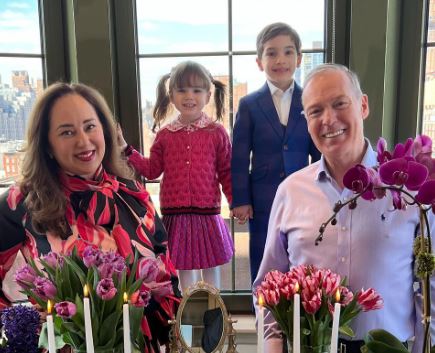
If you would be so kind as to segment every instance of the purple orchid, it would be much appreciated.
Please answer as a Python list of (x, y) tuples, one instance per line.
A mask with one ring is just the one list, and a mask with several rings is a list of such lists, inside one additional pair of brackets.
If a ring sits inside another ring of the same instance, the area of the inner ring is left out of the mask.
[(414, 143), (414, 139), (408, 138), (405, 144), (399, 143), (395, 146), (393, 153), (390, 153), (387, 149), (387, 143), (385, 139), (381, 137), (378, 141), (377, 146), (377, 160), (380, 166), (387, 162), (394, 159), (403, 158), (412, 158), (413, 149)]
[(387, 143), (385, 139), (381, 137), (382, 138), (379, 138), (377, 145), (377, 160), (380, 165), (392, 159), (391, 153), (386, 149), (387, 147)]
[(66, 319), (70, 318), (76, 314), (77, 309), (75, 304), (71, 302), (67, 301), (63, 301), (55, 304), (55, 308), (57, 315), (65, 319)]
[(414, 140), (413, 148), (413, 152), (414, 156), (417, 156), (421, 154), (429, 154), (429, 156), (432, 152), (432, 141), (430, 137), (425, 135), (418, 135)]
[(358, 164), (347, 171), (343, 178), (343, 183), (345, 187), (351, 190), (356, 193), (360, 193), (364, 191), (369, 185), (370, 187), (371, 182), (369, 174), (366, 169), (363, 165)]
[(388, 185), (404, 186), (412, 191), (418, 190), (418, 189), (428, 177), (428, 171), (427, 167), (413, 160), (410, 160), (404, 157), (405, 158), (396, 158), (382, 164), (379, 169), (379, 174), (382, 182)]
[(428, 180), (421, 186), (415, 198), (419, 202), (423, 204), (431, 205), (432, 210), (435, 214), (435, 180)]
[(57, 294), (57, 290), (54, 284), (48, 279), (44, 277), (39, 277), (39, 276), (35, 278), (34, 283), (34, 287), (32, 290), (35, 294), (43, 299), (43, 300), (54, 299), (55, 295)]
[(103, 299), (104, 300), (110, 300), (116, 295), (117, 291), (117, 290), (112, 279), (110, 278), (104, 278), (98, 282), (96, 289), (97, 295)]

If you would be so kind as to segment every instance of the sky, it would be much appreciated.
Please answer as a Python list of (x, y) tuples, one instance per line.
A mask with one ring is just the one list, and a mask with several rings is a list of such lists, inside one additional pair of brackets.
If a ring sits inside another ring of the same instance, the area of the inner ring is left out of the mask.
[[(40, 29), (39, 30), (38, 9), (37, 0), (0, 0), (0, 52), (13, 53), (24, 53), (41, 54)], [(41, 60), (37, 58), (26, 59), (6, 58), (0, 58), (0, 74), (3, 82), (10, 83), (10, 70), (19, 70), (24, 69), (28, 71), (31, 76), (42, 78), (42, 71)]]
[[(226, 0), (209, 1), (189, 0), (165, 0), (153, 1), (151, 8), (149, 0), (136, 0), (138, 23), (139, 54), (178, 52), (213, 51), (228, 51), (228, 13)], [(262, 0), (233, 0), (233, 50), (255, 50), (255, 39), (258, 32), (266, 24), (278, 21), (289, 23), (300, 33), (304, 48), (311, 49), (313, 41), (322, 41), (324, 24), (324, 0), (267, 0), (267, 7)], [(0, 0), (0, 52), (32, 53), (41, 54), (40, 32), (38, 22), (38, 0)], [(178, 62), (188, 58), (176, 58), (174, 59), (144, 59), (140, 61), (142, 95), (143, 99), (154, 100), (155, 87), (160, 76), (168, 71)], [(258, 69), (253, 56), (247, 56), (234, 59), (234, 71), (239, 82), (248, 82), (252, 89), (264, 82), (264, 76)], [(3, 82), (9, 83), (11, 70), (27, 69), (32, 77), (42, 77), (41, 59), (30, 59), (0, 58), (0, 74)], [(213, 75), (228, 75), (228, 61), (226, 57), (205, 57), (203, 58), (191, 58), (204, 64)], [(249, 14), (245, 11), (249, 7)]]

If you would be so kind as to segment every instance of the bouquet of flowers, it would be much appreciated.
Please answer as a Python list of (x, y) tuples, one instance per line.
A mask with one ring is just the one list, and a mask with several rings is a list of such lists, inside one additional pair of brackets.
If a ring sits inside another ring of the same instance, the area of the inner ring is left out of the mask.
[(4, 309), (1, 313), (0, 320), (2, 328), (0, 343), (0, 353), (12, 353), (17, 352), (38, 353), (39, 317), (40, 319), (39, 313), (32, 307), (21, 305), (17, 305)]
[[(62, 256), (52, 252), (40, 258), (38, 264), (31, 262), (16, 272), (15, 278), (25, 294), (46, 311), (48, 301), (54, 302), (53, 320), (56, 337), (56, 347), (60, 348), (67, 344), (79, 351), (86, 352), (85, 335), (84, 300), (83, 295), (88, 296), (90, 302), (93, 339), (95, 351), (112, 349), (121, 351), (123, 344), (123, 319), (122, 310), (126, 295), (129, 300), (129, 311), (131, 340), (133, 348), (144, 352), (145, 343), (141, 327), (144, 311), (151, 299), (172, 294), (172, 289), (170, 283), (158, 281), (160, 270), (158, 260), (154, 258), (126, 259), (113, 252), (106, 252), (89, 246), (84, 249), (81, 257), (75, 248), (70, 255)], [(44, 348), (48, 348), (47, 332), (45, 323), (38, 343)], [(83, 293), (85, 285), (89, 293)]]
[(274, 270), (267, 273), (261, 285), (256, 288), (256, 297), (264, 299), (266, 308), (270, 310), (289, 342), (293, 339), (293, 322), (294, 298), (295, 294), (300, 294), (301, 305), (300, 310), (300, 316), (301, 348), (306, 347), (326, 347), (331, 344), (332, 324), (332, 319), (335, 303), (340, 303), (341, 307), (339, 325), (339, 332), (349, 336), (355, 335), (348, 323), (360, 312), (378, 309), (384, 305), (380, 296), (372, 289), (362, 290), (354, 294), (345, 285), (345, 279), (341, 279), (340, 275), (334, 273), (328, 269), (320, 269), (310, 265), (300, 265), (285, 273)]
[(378, 165), (368, 168), (362, 165), (357, 165), (348, 170), (343, 179), (344, 185), (349, 189), (354, 191), (355, 196), (346, 202), (339, 201), (335, 204), (333, 214), (320, 228), (316, 243), (322, 240), (325, 229), (329, 223), (335, 225), (337, 213), (344, 207), (357, 208), (357, 199), (361, 198), (371, 201), (384, 198), (389, 191), (392, 197), (393, 209), (401, 210), (413, 205), (419, 208), (420, 220), (419, 234), (414, 240), (414, 252), (416, 259), (416, 275), (421, 279), (423, 299), (423, 321), (425, 328), (425, 333), (423, 345), (423, 352), (427, 352), (429, 348), (430, 322), (430, 280), (435, 268), (435, 258), (432, 252), (432, 247), (428, 214), (431, 210), (435, 214), (435, 161), (432, 157), (432, 141), (428, 136), (420, 135), (414, 139), (408, 138), (406, 142), (397, 144), (391, 152), (387, 150), (387, 143), (383, 138), (379, 139), (377, 146), (377, 157)]

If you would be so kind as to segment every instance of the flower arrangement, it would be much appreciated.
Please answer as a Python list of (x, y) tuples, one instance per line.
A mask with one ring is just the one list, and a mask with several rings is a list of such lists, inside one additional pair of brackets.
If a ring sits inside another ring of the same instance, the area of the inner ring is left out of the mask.
[(17, 305), (4, 309), (1, 313), (2, 335), (0, 346), (0, 353), (12, 353), (17, 352), (38, 353), (39, 320), (40, 318), (39, 313), (32, 307), (21, 305)]
[(420, 135), (413, 139), (409, 137), (404, 144), (400, 143), (395, 146), (392, 152), (388, 151), (385, 139), (379, 139), (377, 146), (377, 157), (378, 165), (368, 168), (362, 165), (357, 165), (348, 170), (343, 179), (344, 186), (353, 191), (355, 196), (346, 202), (339, 201), (335, 204), (332, 216), (326, 222), (321, 225), (316, 241), (316, 245), (322, 240), (325, 229), (329, 223), (335, 224), (337, 215), (343, 207), (356, 208), (358, 198), (371, 201), (384, 198), (389, 191), (392, 197), (393, 209), (402, 210), (410, 206), (415, 206), (419, 209), (420, 219), (419, 235), (414, 240), (414, 253), (416, 260), (415, 272), (421, 283), (423, 298), (423, 321), (425, 328), (423, 347), (423, 352), (427, 352), (429, 348), (430, 322), (430, 280), (435, 268), (435, 258), (433, 254), (428, 216), (429, 211), (435, 212), (435, 161), (432, 157), (432, 141), (428, 136)]
[(300, 265), (285, 273), (274, 270), (267, 273), (261, 284), (256, 289), (256, 297), (264, 299), (266, 308), (270, 310), (289, 342), (293, 339), (293, 313), (294, 307), (293, 302), (295, 294), (300, 294), (301, 303), (300, 316), (301, 347), (323, 347), (331, 345), (332, 319), (335, 303), (339, 303), (343, 309), (340, 312), (339, 331), (344, 334), (350, 336), (354, 334), (349, 324), (353, 318), (361, 312), (378, 309), (384, 305), (380, 296), (372, 289), (362, 290), (354, 294), (345, 285), (345, 279), (328, 269), (320, 269), (310, 265)]
[[(122, 309), (124, 302), (124, 293), (129, 299), (129, 310), (131, 341), (134, 349), (144, 351), (145, 344), (143, 334), (141, 330), (141, 321), (144, 315), (144, 310), (152, 300), (172, 293), (172, 288), (169, 282), (157, 282), (160, 275), (160, 268), (158, 260), (154, 258), (143, 258), (125, 259), (121, 256), (113, 252), (106, 252), (89, 246), (84, 249), (81, 257), (75, 248), (70, 255), (63, 256), (52, 252), (39, 259), (42, 268), (34, 262), (27, 264), (16, 273), (15, 278), (25, 294), (46, 311), (48, 299), (54, 303), (53, 321), (56, 338), (56, 347), (60, 348), (67, 344), (77, 351), (86, 351), (85, 337), (84, 296), (84, 287), (87, 286), (91, 309), (93, 341), (96, 351), (113, 349), (121, 351), (123, 344), (123, 326)], [(44, 324), (39, 343), (41, 347), (48, 348), (47, 330)]]

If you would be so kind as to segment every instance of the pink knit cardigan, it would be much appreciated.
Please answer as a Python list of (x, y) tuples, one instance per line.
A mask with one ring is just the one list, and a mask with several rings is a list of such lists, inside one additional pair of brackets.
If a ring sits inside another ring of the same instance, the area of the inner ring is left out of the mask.
[(200, 128), (185, 128), (174, 131), (164, 127), (157, 133), (156, 138), (151, 148), (149, 159), (143, 156), (135, 149), (128, 158), (128, 162), (133, 166), (135, 170), (149, 180), (157, 179), (163, 172), (163, 177), (161, 181), (160, 202), (162, 214), (167, 214), (181, 212), (198, 209), (208, 209), (213, 215), (220, 212), (221, 195), (219, 184), (223, 185), (222, 189), (229, 203), (232, 203), (230, 166), (231, 154), (231, 146), (228, 134), (223, 126), (211, 121), (207, 126)]

